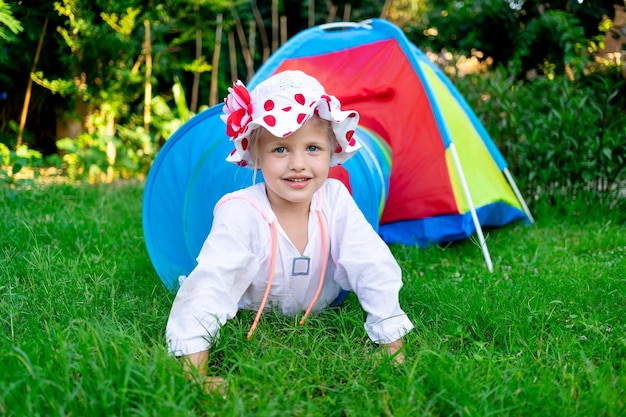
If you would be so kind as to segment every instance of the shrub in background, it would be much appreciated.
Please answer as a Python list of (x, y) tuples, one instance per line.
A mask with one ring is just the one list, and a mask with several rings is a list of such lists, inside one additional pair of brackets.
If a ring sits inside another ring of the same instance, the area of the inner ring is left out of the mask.
[(507, 159), (520, 187), (531, 200), (546, 194), (552, 196), (575, 193), (585, 190), (612, 196), (622, 188), (626, 175), (626, 117), (625, 82), (613, 71), (596, 72), (576, 79), (566, 76), (558, 76), (553, 78), (539, 77), (529, 81), (516, 79), (500, 67), (492, 72), (456, 78), (455, 83)]

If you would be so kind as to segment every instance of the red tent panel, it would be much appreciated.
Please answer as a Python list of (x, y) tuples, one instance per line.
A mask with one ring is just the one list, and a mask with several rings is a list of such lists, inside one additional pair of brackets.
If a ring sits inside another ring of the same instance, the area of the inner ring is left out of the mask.
[(362, 116), (360, 124), (376, 132), (389, 142), (392, 152), (392, 166), (388, 198), (380, 224), (401, 220), (429, 217), (435, 215), (458, 213), (449, 177), (444, 146), (422, 83), (411, 64), (397, 42), (393, 39), (376, 42), (347, 50), (301, 58), (287, 59), (281, 63), (275, 72), (291, 69), (298, 69), (316, 76), (329, 92), (340, 99), (344, 107), (357, 109)]

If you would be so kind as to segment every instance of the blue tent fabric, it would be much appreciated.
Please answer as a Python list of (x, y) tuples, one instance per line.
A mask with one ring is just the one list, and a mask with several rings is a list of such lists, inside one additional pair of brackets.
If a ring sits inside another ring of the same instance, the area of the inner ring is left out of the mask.
[(242, 170), (228, 163), (216, 163), (217, 155), (225, 157), (231, 149), (225, 133), (225, 126), (219, 117), (221, 113), (221, 106), (216, 106), (195, 116), (175, 132), (160, 151), (151, 168), (145, 186), (142, 211), (144, 236), (149, 255), (158, 274), (166, 287), (173, 290), (178, 286), (178, 276), (188, 274), (195, 265), (195, 259), (204, 240), (210, 231), (213, 207), (221, 195), (250, 184), (252, 171)]
[[(379, 234), (385, 242), (408, 245), (416, 245), (425, 248), (438, 244), (465, 239), (476, 231), (470, 214), (449, 214), (435, 217), (395, 222), (391, 224), (379, 226)], [(492, 226), (497, 227), (519, 220), (520, 213), (509, 209), (509, 207), (502, 207), (504, 203), (494, 203), (477, 209), (477, 214), (482, 227)]]

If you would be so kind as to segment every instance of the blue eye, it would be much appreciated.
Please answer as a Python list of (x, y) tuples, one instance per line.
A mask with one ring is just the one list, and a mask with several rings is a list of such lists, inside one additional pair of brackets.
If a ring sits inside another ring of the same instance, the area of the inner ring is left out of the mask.
[(287, 150), (283, 147), (279, 147), (277, 148), (276, 148), (274, 152), (279, 153), (283, 153)]
[(318, 151), (319, 149), (319, 147), (314, 145), (312, 145), (308, 147), (308, 151), (313, 152)]

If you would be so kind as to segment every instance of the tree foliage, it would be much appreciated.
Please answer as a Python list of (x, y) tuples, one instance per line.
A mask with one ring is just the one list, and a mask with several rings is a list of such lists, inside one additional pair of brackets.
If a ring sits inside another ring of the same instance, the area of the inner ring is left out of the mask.
[(550, 1), (532, 0), (468, 0), (464, 1), (448, 0), (433, 0), (428, 3), (428, 8), (424, 18), (419, 24), (408, 28), (410, 37), (420, 46), (435, 51), (445, 49), (467, 55), (473, 50), (479, 50), (487, 57), (493, 58), (494, 65), (503, 65), (514, 64), (513, 70), (521, 74), (532, 69), (555, 71), (562, 74), (566, 64), (581, 57), (591, 42), (597, 43), (598, 38), (604, 35), (598, 27), (604, 15), (612, 17), (614, 12), (613, 4), (623, 4), (623, 0), (599, 0), (595, 1), (561, 0)]
[(7, 42), (11, 42), (16, 40), (16, 35), (23, 30), (23, 28), (18, 20), (16, 20), (13, 16), (10, 6), (2, 0), (0, 0), (0, 40)]
[[(31, 99), (24, 140), (28, 147), (52, 156), (51, 161), (77, 177), (113, 169), (121, 176), (146, 171), (160, 145), (187, 119), (210, 104), (212, 97), (222, 97), (234, 78), (246, 79), (282, 41), (311, 25), (347, 19), (356, 21), (382, 16), (401, 26), (412, 41), (422, 48), (436, 52), (446, 50), (458, 54), (486, 58), (519, 80), (530, 70), (552, 77), (584, 67), (590, 47), (596, 49), (603, 34), (598, 27), (603, 15), (612, 16), (614, 4), (622, 4), (624, 0), (552, 0), (406, 0), (312, 1), (280, 0), (25, 0), (10, 5), (0, 0), (0, 143), (6, 149), (15, 149), (16, 122), (19, 118), (29, 77), (37, 83)], [(33, 72), (35, 49), (43, 31), (44, 46), (42, 54)], [(44, 21), (49, 22), (44, 33)]]
[[(0, 67), (7, 65), (9, 59), (9, 55), (7, 52), (7, 45), (18, 40), (16, 35), (23, 31), (23, 28), (21, 24), (14, 16), (10, 6), (2, 0), (0, 0)], [(8, 84), (8, 78), (1, 73), (0, 74), (0, 86), (4, 85)], [(0, 87), (0, 94), (3, 94), (2, 88)]]

